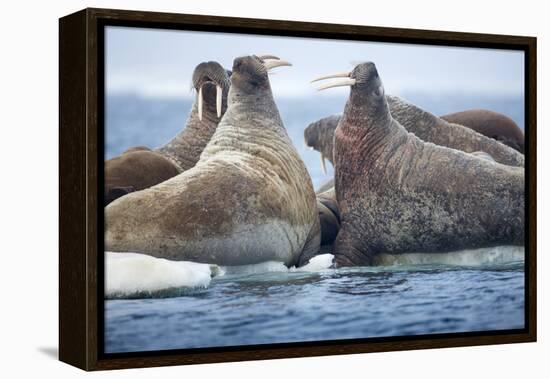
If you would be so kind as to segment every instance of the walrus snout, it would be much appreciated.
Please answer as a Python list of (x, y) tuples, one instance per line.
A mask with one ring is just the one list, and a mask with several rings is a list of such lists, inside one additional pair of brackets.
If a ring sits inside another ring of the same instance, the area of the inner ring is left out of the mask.
[(367, 62), (356, 65), (355, 68), (350, 72), (343, 72), (319, 77), (311, 81), (311, 83), (328, 79), (332, 81), (317, 88), (319, 91), (331, 88), (343, 86), (372, 87), (381, 94), (383, 91), (383, 87), (381, 87), (381, 81), (375, 65), (373, 62)]
[(196, 66), (195, 70), (193, 71), (192, 82), (194, 88), (198, 91), (201, 86), (206, 83), (209, 82), (216, 84), (224, 89), (228, 89), (230, 85), (230, 81), (231, 71), (226, 69), (217, 62), (213, 61), (209, 61), (207, 62), (203, 62)]
[(290, 62), (283, 60), (276, 56), (272, 55), (261, 55), (259, 56), (253, 55), (247, 56), (239, 57), (235, 58), (232, 70), (242, 74), (247, 72), (251, 74), (266, 73), (270, 70), (276, 67), (285, 66), (293, 66)]
[(292, 66), (292, 64), (273, 55), (250, 55), (235, 58), (233, 62), (232, 74), (231, 79), (232, 85), (238, 87), (242, 93), (250, 94), (257, 93), (258, 90), (269, 88), (268, 72), (274, 68), (282, 66)]
[(376, 66), (373, 62), (364, 62), (366, 63), (361, 63), (356, 66), (352, 71), (350, 75), (351, 78), (356, 79), (356, 83), (368, 83), (375, 79), (379, 79), (379, 75)]
[(317, 135), (318, 134), (316, 129), (317, 127), (317, 123), (311, 123), (304, 131), (304, 141), (306, 145), (307, 146), (313, 149), (317, 147), (318, 140)]
[[(201, 63), (194, 69), (192, 80), (193, 87), (197, 90), (198, 96), (198, 115), (200, 120), (202, 121), (204, 99), (205, 95), (209, 99), (214, 99), (215, 95), (216, 113), (217, 117), (220, 118), (222, 114), (222, 107), (223, 97), (226, 97), (230, 86), (230, 76), (229, 71), (222, 67), (218, 62), (211, 61)], [(208, 90), (208, 94), (204, 93)]]

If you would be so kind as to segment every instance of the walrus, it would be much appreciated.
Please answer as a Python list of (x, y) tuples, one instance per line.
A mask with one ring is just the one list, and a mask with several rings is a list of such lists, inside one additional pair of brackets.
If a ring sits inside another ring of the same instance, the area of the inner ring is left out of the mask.
[(317, 150), (321, 155), (321, 167), (326, 175), (326, 167), (325, 160), (328, 160), (334, 166), (333, 155), (333, 144), (334, 132), (339, 121), (342, 115), (336, 114), (321, 119), (308, 125), (308, 126), (304, 131), (304, 139), (305, 143), (309, 148)]
[(198, 161), (203, 150), (214, 134), (223, 114), (227, 108), (227, 96), (231, 84), (230, 80), (231, 72), (225, 69), (218, 62), (210, 61), (199, 64), (194, 70), (192, 80), (193, 86), (197, 92), (197, 96), (185, 128), (167, 143), (155, 150), (170, 159), (179, 167), (181, 172), (185, 171), (195, 166)]
[[(453, 115), (438, 117), (396, 96), (386, 95), (392, 116), (410, 132), (425, 141), (471, 153), (480, 151), (484, 152), (500, 163), (515, 166), (524, 166), (524, 158), (522, 149), (514, 149), (512, 141), (519, 140), (523, 135), (517, 126), (520, 134), (513, 139), (508, 136), (512, 134), (511, 126), (504, 122), (500, 128), (496, 124), (498, 120), (503, 120), (507, 117), (491, 111), (477, 112), (477, 118), (469, 111), (461, 112), (461, 116), (454, 116), (448, 120), (445, 118)], [(320, 152), (323, 170), (326, 172), (324, 160), (326, 159), (334, 165), (332, 153), (334, 132), (341, 118), (340, 114), (326, 117), (310, 124), (304, 131), (304, 137), (306, 145)], [(485, 116), (492, 121), (485, 121), (483, 115), (495, 114), (491, 117)], [(482, 124), (488, 126), (483, 128)]]
[(504, 165), (474, 156), (458, 150), (425, 142), (405, 129), (392, 115), (381, 79), (373, 62), (358, 64), (347, 76), (328, 76), (323, 78), (340, 77), (338, 81), (321, 87), (351, 86), (350, 94), (334, 136), (335, 182), (336, 196), (340, 212), (341, 227), (334, 245), (335, 266), (370, 265), (379, 253), (444, 252), (501, 245), (522, 245), (524, 241), (524, 168)]
[[(340, 229), (340, 212), (333, 187), (322, 193), (317, 192), (317, 204), (321, 235), (321, 249), (320, 254), (332, 253), (333, 245)], [(305, 262), (313, 257), (302, 255), (301, 260)]]
[[(321, 246), (324, 247), (323, 253), (331, 253), (332, 251), (330, 245), (333, 245), (340, 228), (340, 212), (334, 188), (334, 178), (332, 178), (318, 188), (316, 192), (318, 204), (318, 208), (321, 230)], [(483, 159), (494, 162), (494, 159), (485, 152), (471, 152), (470, 155)]]
[(105, 180), (104, 191), (104, 206), (121, 197), (131, 192), (141, 190), (152, 186), (175, 176), (180, 172), (173, 162), (160, 154), (144, 146), (140, 146), (131, 148), (125, 151), (119, 156), (113, 158), (105, 162), (105, 167), (104, 176)]
[[(332, 253), (331, 246), (334, 242), (340, 228), (339, 208), (334, 188), (334, 178), (332, 178), (316, 189), (316, 193), (318, 201), (318, 208), (321, 230), (321, 246), (324, 253)], [(476, 152), (468, 153), (476, 157), (494, 162), (494, 159), (485, 152), (477, 151)]]
[(230, 84), (229, 78), (230, 73), (217, 62), (211, 61), (200, 63), (193, 71), (192, 84), (197, 93), (196, 98), (184, 129), (180, 132), (166, 144), (154, 150), (144, 146), (140, 146), (128, 149), (122, 154), (105, 162), (105, 189), (104, 206), (118, 198), (134, 191), (145, 189), (162, 182), (194, 166), (198, 160), (202, 151), (212, 136), (227, 106), (227, 95)]
[(246, 56), (234, 59), (227, 109), (214, 134), (194, 167), (162, 183), (139, 192), (130, 193), (107, 206), (105, 210), (105, 242), (107, 250), (118, 252), (131, 251), (174, 260), (182, 260), (230, 266), (259, 263), (266, 261), (278, 261), (290, 266), (300, 263), (300, 255), (312, 256), (318, 253), (321, 239), (315, 192), (307, 170), (285, 129), (273, 97), (267, 72), (272, 68), (291, 64), (272, 56)]
[(453, 113), (441, 116), (445, 121), (466, 126), (486, 136), (490, 137), (507, 145), (524, 154), (524, 133), (514, 121), (508, 116), (490, 110), (482, 109), (472, 109), (464, 111)]

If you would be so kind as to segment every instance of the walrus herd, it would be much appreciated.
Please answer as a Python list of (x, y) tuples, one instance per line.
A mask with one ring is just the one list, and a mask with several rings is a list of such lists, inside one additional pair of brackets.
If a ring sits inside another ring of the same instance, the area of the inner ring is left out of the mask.
[(313, 256), (327, 252), (334, 254), (334, 267), (375, 264), (375, 255), (384, 253), (446, 252), (491, 246), (524, 244), (524, 150), (523, 133), (511, 119), (497, 113), (479, 109), (437, 117), (398, 97), (387, 95), (374, 62), (361, 63), (350, 72), (326, 76), (314, 80), (332, 80), (320, 89), (349, 85), (350, 93), (342, 115), (332, 115), (311, 124), (304, 132), (306, 144), (320, 152), (323, 166), (326, 158), (334, 165), (334, 179), (315, 192), (307, 169), (287, 134), (271, 90), (268, 74), (272, 68), (292, 65), (272, 55), (236, 57), (230, 72), (216, 62), (203, 62), (196, 67), (192, 80), (197, 96), (185, 128), (167, 144), (154, 150), (146, 147), (132, 148), (105, 163), (105, 246), (108, 251), (131, 251), (169, 259), (224, 265), (240, 265), (279, 260), (289, 266), (305, 265)]

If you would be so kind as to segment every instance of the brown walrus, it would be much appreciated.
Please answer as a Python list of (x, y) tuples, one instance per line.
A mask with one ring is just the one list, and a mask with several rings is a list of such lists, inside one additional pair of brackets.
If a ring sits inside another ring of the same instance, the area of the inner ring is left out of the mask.
[(150, 187), (166, 180), (176, 175), (180, 172), (173, 162), (160, 154), (144, 146), (128, 149), (119, 156), (113, 158), (105, 162), (105, 183), (104, 204), (105, 206), (120, 197), (134, 191), (138, 191)]
[(503, 143), (524, 154), (524, 133), (512, 119), (502, 114), (493, 111), (482, 109), (473, 109), (460, 112), (452, 113), (440, 117), (448, 122), (466, 126), (480, 133)]
[[(340, 212), (334, 191), (334, 186), (330, 189), (321, 193), (317, 193), (317, 203), (321, 232), (321, 254), (332, 253), (333, 245), (340, 229)], [(312, 256), (303, 256), (301, 257), (301, 261), (304, 265)]]
[[(340, 229), (340, 212), (334, 188), (334, 179), (331, 179), (319, 187), (316, 191), (321, 229), (321, 246), (324, 253), (332, 253), (332, 246)], [(476, 157), (494, 162), (494, 159), (486, 153), (482, 152), (474, 152), (469, 154)]]
[(274, 67), (291, 64), (271, 56), (247, 56), (234, 59), (227, 110), (196, 165), (175, 177), (145, 190), (128, 194), (105, 208), (105, 242), (107, 250), (140, 252), (157, 257), (223, 265), (239, 265), (273, 261), (283, 262), (289, 266), (298, 263), (301, 255), (311, 256), (319, 252), (320, 232), (315, 195), (310, 177), (304, 164), (286, 132), (273, 97), (268, 77), (268, 70)]
[[(514, 122), (503, 115), (489, 111), (467, 111), (440, 117), (435, 116), (396, 96), (386, 95), (392, 116), (410, 132), (425, 141), (471, 153), (476, 152), (484, 152), (492, 157), (496, 162), (514, 166), (524, 166), (523, 148), (515, 148), (523, 145), (523, 134)], [(333, 164), (333, 142), (334, 132), (341, 118), (340, 113), (323, 118), (309, 125), (304, 132), (304, 137), (306, 145), (320, 152), (323, 167), (325, 158)], [(503, 121), (500, 126), (496, 125), (499, 120)], [(496, 140), (503, 143), (496, 143), (492, 140)], [(510, 121), (504, 122), (505, 118)], [(501, 145), (505, 144), (511, 147)]]
[[(324, 160), (327, 159), (334, 165), (332, 156), (333, 148), (334, 132), (342, 116), (338, 114), (323, 118), (311, 124), (304, 130), (305, 144), (320, 152), (323, 171), (326, 173)], [(327, 212), (323, 204), (319, 204), (319, 213), (321, 222), (322, 246), (331, 244), (339, 231), (340, 225), (333, 217), (331, 212)], [(412, 119), (408, 119), (405, 112), (398, 112), (398, 116), (409, 125), (408, 130), (416, 133), (416, 126), (413, 122), (416, 116), (421, 114), (436, 126), (442, 133), (446, 129), (440, 127), (446, 123), (434, 121), (438, 118), (426, 112), (424, 114), (417, 110), (411, 113)], [(336, 200), (334, 191), (329, 191), (334, 185), (334, 179), (330, 179), (315, 191), (318, 195), (324, 193), (323, 197), (325, 202), (332, 196), (331, 203), (335, 209), (339, 208)], [(404, 102), (395, 97), (387, 95), (387, 98), (391, 109), (398, 109), (402, 107)], [(472, 151), (471, 154), (477, 157), (494, 161), (493, 157), (483, 151)], [(435, 141), (451, 142), (448, 144), (455, 147), (454, 140), (448, 141), (436, 135)], [(421, 133), (425, 138), (430, 136), (425, 133)], [(466, 116), (469, 112), (463, 112)], [(472, 147), (467, 150), (473, 150)]]
[(194, 69), (192, 81), (193, 86), (197, 92), (197, 96), (186, 124), (185, 128), (166, 144), (154, 151), (146, 147), (138, 147), (129, 149), (122, 154), (105, 162), (105, 193), (104, 202), (105, 206), (117, 198), (134, 191), (145, 189), (162, 182), (194, 166), (198, 160), (202, 151), (214, 133), (223, 113), (227, 107), (227, 95), (230, 84), (229, 73), (219, 63), (211, 61), (201, 63)]
[(392, 117), (381, 80), (374, 64), (369, 62), (358, 65), (346, 76), (329, 76), (324, 78), (341, 77), (339, 81), (323, 87), (351, 86), (350, 94), (341, 120), (335, 132), (335, 190), (340, 211), (341, 227), (334, 245), (335, 262), (336, 266), (368, 265), (373, 263), (373, 257), (380, 253), (443, 252), (500, 245), (522, 245), (524, 241), (524, 168), (508, 166), (476, 157), (461, 151), (425, 142), (407, 130)]

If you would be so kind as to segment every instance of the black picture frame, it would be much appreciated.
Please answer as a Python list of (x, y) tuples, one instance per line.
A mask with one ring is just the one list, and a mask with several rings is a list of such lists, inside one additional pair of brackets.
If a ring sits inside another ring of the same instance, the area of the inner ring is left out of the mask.
[[(530, 37), (451, 32), (268, 20), (89, 8), (59, 19), (59, 112), (60, 116), (59, 181), (60, 226), (59, 275), (59, 360), (86, 370), (96, 370), (250, 360), (451, 347), (526, 342), (536, 341), (536, 92), (536, 38)], [(524, 51), (525, 62), (526, 189), (527, 199), (526, 203), (525, 306), (525, 328), (517, 330), (461, 333), (280, 344), (113, 354), (103, 354), (103, 258), (103, 227), (104, 71), (104, 28), (108, 25), (264, 35), (421, 44), (425, 45), (491, 48)]]

